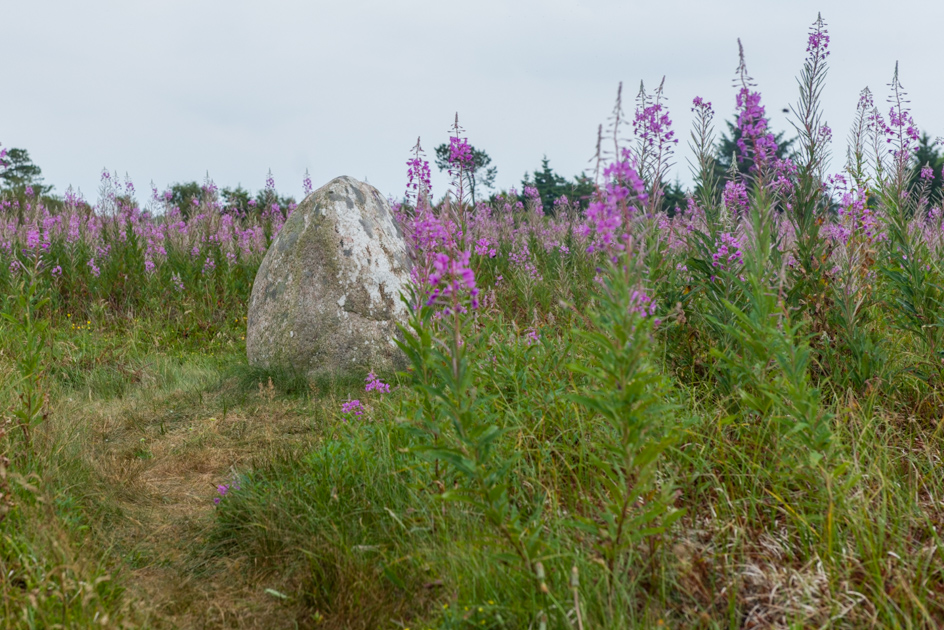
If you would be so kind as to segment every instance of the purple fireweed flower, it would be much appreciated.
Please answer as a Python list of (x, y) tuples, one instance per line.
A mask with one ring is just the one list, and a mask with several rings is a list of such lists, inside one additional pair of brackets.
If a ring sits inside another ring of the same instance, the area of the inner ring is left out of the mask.
[(630, 296), (629, 305), (629, 311), (636, 314), (642, 318), (656, 314), (657, 303), (643, 290), (634, 290)]
[(723, 204), (726, 210), (733, 216), (743, 216), (748, 211), (749, 205), (749, 201), (746, 186), (741, 182), (733, 181), (729, 181), (725, 186), (723, 194)]
[(524, 338), (525, 344), (529, 346), (535, 345), (539, 343), (540, 338), (537, 332), (534, 328), (529, 328)]
[(273, 175), (270, 168), (267, 174), (265, 185), (265, 190), (271, 192), (275, 192), (275, 184)]
[(581, 228), (582, 235), (592, 239), (587, 251), (592, 251), (597, 248), (610, 249), (621, 249), (620, 238), (628, 228), (628, 222), (633, 209), (631, 204), (635, 201), (643, 202), (648, 199), (644, 183), (635, 167), (635, 161), (625, 148), (621, 159), (611, 164), (604, 171), (604, 185), (594, 196), (585, 213), (586, 222)]
[(429, 164), (424, 158), (424, 154), (419, 137), (413, 149), (414, 157), (407, 162), (408, 167), (408, 183), (405, 197), (408, 204), (410, 203), (418, 210), (427, 206), (431, 187), (431, 174)]
[(230, 490), (237, 490), (237, 491), (241, 489), (237, 481), (230, 484), (221, 484), (216, 487), (217, 491), (220, 496), (214, 498), (214, 504), (219, 505), (222, 499), (226, 497)]
[[(794, 189), (794, 183), (798, 175), (798, 169), (789, 157), (782, 159), (775, 157), (771, 161), (772, 178), (771, 176), (770, 188), (774, 191), (785, 197), (791, 194)], [(787, 202), (785, 205), (788, 210), (792, 208), (791, 204)]]
[(53, 277), (61, 277), (63, 271), (61, 266), (57, 265), (51, 269), (51, 273)]
[(390, 388), (389, 384), (383, 383), (371, 370), (365, 380), (366, 381), (365, 390), (366, 392), (375, 391), (382, 393), (390, 393)]
[(308, 171), (306, 168), (305, 176), (303, 180), (303, 189), (305, 196), (309, 195), (313, 191), (313, 187), (311, 179)]
[(89, 268), (92, 275), (96, 278), (100, 277), (101, 272), (100, 268), (96, 265), (94, 257), (89, 259), (87, 265)]
[(848, 191), (843, 192), (838, 210), (839, 222), (833, 232), (834, 237), (844, 243), (848, 243), (851, 238), (859, 239), (869, 243), (884, 240), (885, 236), (881, 221), (866, 204), (867, 198), (867, 190), (859, 188), (854, 188)]
[(478, 300), (479, 290), (476, 286), (475, 275), (469, 264), (470, 258), (470, 251), (464, 251), (454, 255), (442, 252), (433, 254), (431, 258), (432, 267), (426, 279), (429, 289), (427, 303), (428, 307), (441, 302), (450, 297), (457, 301), (462, 299), (464, 294), (468, 293), (470, 300), (470, 306), (474, 309), (478, 307)]
[(747, 87), (743, 87), (737, 95), (736, 102), (739, 112), (737, 122), (741, 135), (737, 142), (740, 154), (739, 160), (753, 159), (754, 163), (752, 167), (755, 171), (764, 167), (771, 158), (775, 156), (778, 146), (774, 135), (768, 131), (768, 124), (764, 106), (760, 105), (761, 96), (759, 92), (752, 91)]
[(929, 165), (925, 165), (927, 166), (922, 167), (920, 174), (921, 179), (927, 180), (929, 181), (934, 179), (934, 175), (933, 170)]
[(570, 207), (570, 201), (566, 195), (562, 195), (553, 201), (553, 208), (555, 215), (560, 215)]
[(185, 289), (184, 284), (179, 274), (176, 272), (172, 274), (172, 281), (177, 291), (182, 293)]
[(660, 144), (666, 145), (671, 144), (677, 144), (678, 140), (674, 137), (675, 133), (671, 128), (672, 122), (667, 111), (662, 103), (655, 102), (648, 105), (637, 108), (633, 124), (634, 132), (639, 139), (650, 147)]
[(25, 193), (26, 197), (33, 197), (34, 195), (34, 190), (31, 186), (27, 185), (25, 189)]
[(761, 94), (751, 89), (757, 85), (747, 72), (743, 46), (738, 38), (739, 54), (739, 62), (735, 84), (740, 83), (741, 88), (735, 98), (738, 111), (737, 126), (741, 134), (737, 144), (739, 151), (739, 161), (753, 159), (752, 172), (764, 170), (769, 159), (776, 155), (777, 145), (774, 135), (768, 131), (768, 121), (765, 114), (765, 108), (760, 104)]
[(204, 264), (203, 269), (203, 274), (210, 274), (215, 270), (216, 266), (214, 259), (211, 257), (207, 257)]
[[(715, 241), (716, 252), (712, 254), (712, 266), (722, 271), (726, 270), (731, 271), (743, 265), (743, 255), (740, 242), (735, 236), (726, 232), (720, 235), (720, 241)], [(712, 280), (716, 280), (716, 276), (712, 276)]]
[(537, 268), (532, 261), (532, 254), (527, 243), (522, 243), (519, 247), (509, 253), (509, 260), (518, 268), (527, 273), (532, 280), (539, 281), (543, 279)]
[(497, 250), (492, 246), (487, 238), (482, 238), (477, 240), (476, 241), (474, 251), (477, 256), (486, 256), (493, 259), (497, 254)]
[(39, 246), (40, 242), (40, 233), (38, 229), (31, 227), (27, 230), (25, 245), (26, 250), (34, 250)]
[(205, 197), (214, 198), (218, 192), (218, 188), (216, 184), (207, 176), (202, 186), (201, 185), (201, 190)]
[(342, 414), (351, 414), (354, 416), (360, 416), (363, 414), (364, 408), (360, 401), (355, 399), (356, 400), (350, 400), (342, 404), (341, 409)]
[(451, 137), (450, 139), (449, 156), (448, 160), (451, 165), (464, 170), (471, 170), (473, 166), (473, 157), (472, 150), (468, 142), (467, 138)]
[(675, 137), (667, 107), (663, 101), (664, 78), (653, 94), (647, 94), (642, 83), (636, 99), (636, 106), (633, 124), (633, 129), (637, 142), (636, 156), (638, 160), (637, 169), (642, 177), (653, 184), (657, 190), (670, 163), (674, 148), (678, 141)]
[(808, 54), (808, 59), (813, 62), (820, 61), (824, 61), (828, 57), (830, 53), (828, 49), (830, 40), (825, 24), (820, 14), (810, 30), (806, 51)]
[(704, 113), (705, 116), (712, 119), (714, 115), (712, 105), (710, 101), (705, 101), (702, 97), (696, 96), (693, 100), (693, 106), (691, 111), (698, 113)]
[(894, 146), (888, 151), (893, 157), (899, 172), (903, 172), (907, 167), (907, 163), (914, 154), (919, 138), (919, 131), (907, 106), (908, 101), (906, 93), (898, 78), (898, 66), (897, 61), (892, 81), (889, 85), (892, 89), (892, 93), (888, 100), (890, 104), (888, 124), (883, 126), (887, 144)]

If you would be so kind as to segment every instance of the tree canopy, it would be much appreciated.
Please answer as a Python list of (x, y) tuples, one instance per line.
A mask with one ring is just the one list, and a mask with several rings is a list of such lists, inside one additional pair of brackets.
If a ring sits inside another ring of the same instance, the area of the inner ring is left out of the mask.
[(32, 162), (27, 150), (19, 148), (12, 148), (7, 151), (4, 161), (6, 167), (0, 171), (0, 180), (2, 188), (9, 190), (17, 195), (23, 194), (27, 187), (32, 188), (34, 196), (46, 195), (52, 190), (53, 186), (43, 184), (43, 180), (41, 168)]
[(565, 194), (571, 202), (585, 208), (588, 204), (589, 200), (595, 189), (592, 179), (583, 174), (579, 174), (571, 181), (553, 171), (549, 165), (549, 160), (546, 155), (542, 159), (541, 168), (530, 174), (526, 173), (521, 183), (522, 188), (532, 187), (537, 190), (546, 214), (552, 212), (554, 201)]

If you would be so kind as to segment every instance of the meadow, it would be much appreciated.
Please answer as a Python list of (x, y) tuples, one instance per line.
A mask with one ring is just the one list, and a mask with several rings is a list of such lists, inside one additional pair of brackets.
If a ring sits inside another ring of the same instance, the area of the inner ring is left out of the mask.
[(742, 52), (735, 84), (739, 170), (718, 168), (713, 105), (694, 97), (693, 185), (684, 207), (667, 208), (663, 192), (678, 147), (662, 88), (638, 94), (627, 118), (621, 94), (598, 140), (594, 195), (543, 206), (537, 190), (509, 191), (472, 205), (468, 195), (469, 144), (457, 120), (450, 145), (453, 188), (437, 203), (419, 142), (408, 162), (407, 197), (394, 208), (415, 258), (409, 317), (399, 341), (411, 367), (402, 373), (347, 373), (313, 380), (292, 371), (253, 369), (245, 357), (246, 312), (253, 275), (292, 207), (227, 211), (209, 180), (186, 214), (156, 189), (145, 209), (133, 202), (133, 186), (106, 172), (95, 205), (69, 194), (55, 209), (36, 197), (0, 200), (0, 393), (0, 619), (4, 628), (690, 628), (937, 628), (944, 625), (942, 426), (944, 410), (944, 200), (928, 193), (940, 173), (914, 160), (919, 134), (895, 71), (886, 108), (863, 89), (842, 170), (828, 174), (832, 135), (818, 101), (828, 71), (829, 35), (820, 19), (811, 28), (793, 116), (797, 138), (791, 154), (782, 158)]

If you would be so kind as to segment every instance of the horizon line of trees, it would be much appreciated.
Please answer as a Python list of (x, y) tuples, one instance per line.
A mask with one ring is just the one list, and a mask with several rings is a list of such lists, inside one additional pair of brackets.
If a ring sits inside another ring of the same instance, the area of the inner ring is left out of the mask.
[[(594, 179), (584, 172), (568, 178), (554, 171), (545, 154), (538, 169), (524, 175), (516, 192), (518, 201), (525, 201), (524, 188), (536, 188), (545, 213), (553, 213), (555, 200), (565, 195), (571, 203), (585, 209), (595, 189)], [(24, 205), (27, 189), (31, 189), (33, 198), (42, 198), (47, 205), (54, 208), (61, 206), (63, 199), (53, 194), (54, 186), (45, 183), (41, 168), (33, 162), (25, 148), (9, 148), (0, 170), (0, 194), (14, 198)], [(470, 145), (472, 152), (472, 166), (464, 172), (465, 184), (473, 202), (486, 199), (492, 203), (500, 196), (507, 198), (512, 190), (495, 190), (497, 170), (487, 152)], [(218, 189), (224, 209), (244, 214), (259, 212), (277, 203), (283, 209), (295, 203), (294, 197), (279, 195), (275, 190), (264, 188), (255, 193), (239, 185)], [(944, 188), (944, 153), (927, 133), (922, 132), (913, 159), (915, 167), (912, 184), (918, 182), (921, 168), (929, 164), (935, 174), (928, 184), (928, 193), (932, 199), (940, 199)], [(715, 158), (719, 177), (725, 183), (734, 171), (745, 177), (750, 172), (751, 159), (737, 159), (737, 143), (741, 133), (735, 123), (726, 120), (727, 129), (716, 143)], [(196, 181), (172, 183), (170, 203), (180, 209), (186, 217), (204, 195), (204, 187)], [(663, 208), (671, 216), (678, 206), (684, 209), (689, 192), (677, 178), (672, 182), (663, 182)], [(449, 170), (449, 145), (444, 143), (435, 148), (435, 164), (441, 172)], [(778, 158), (790, 157), (794, 138), (784, 139), (784, 132), (775, 135)]]

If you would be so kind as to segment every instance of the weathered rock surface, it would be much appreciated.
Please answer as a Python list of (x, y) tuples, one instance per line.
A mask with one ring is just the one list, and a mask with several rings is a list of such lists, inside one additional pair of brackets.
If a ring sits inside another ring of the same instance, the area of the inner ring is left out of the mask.
[(401, 368), (405, 359), (393, 341), (397, 333), (396, 322), (406, 322), (407, 310), (399, 297), (409, 281), (410, 261), (405, 243), (386, 200), (376, 188), (349, 177), (338, 177), (309, 195), (292, 213), (266, 254), (255, 278), (248, 311), (247, 352), (250, 365), (268, 368), (288, 368), (312, 375), (340, 371)]

